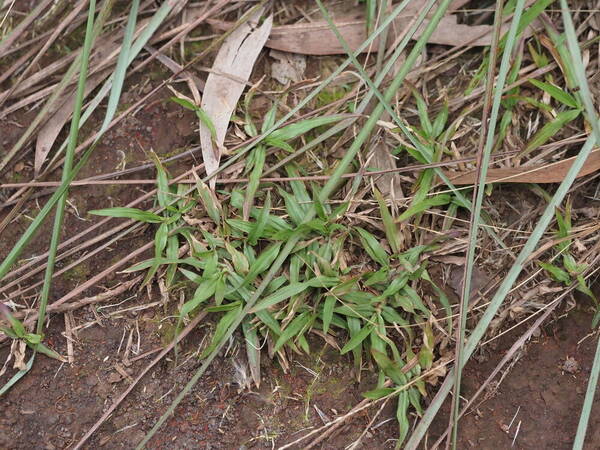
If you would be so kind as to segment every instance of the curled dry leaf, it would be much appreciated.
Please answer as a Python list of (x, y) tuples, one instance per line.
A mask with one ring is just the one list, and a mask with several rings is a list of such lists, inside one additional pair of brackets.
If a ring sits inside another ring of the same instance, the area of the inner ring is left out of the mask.
[[(213, 174), (218, 168), (223, 145), (230, 118), (245, 87), (245, 83), (249, 78), (255, 63), (271, 31), (272, 25), (272, 16), (267, 17), (261, 26), (257, 26), (263, 10), (259, 10), (251, 17), (249, 21), (236, 29), (225, 39), (216, 57), (212, 71), (207, 78), (201, 108), (210, 120), (214, 128), (212, 131), (204, 122), (200, 123), (200, 137), (203, 157), (207, 175)], [(215, 186), (215, 179), (210, 179), (210, 185), (213, 190)]]

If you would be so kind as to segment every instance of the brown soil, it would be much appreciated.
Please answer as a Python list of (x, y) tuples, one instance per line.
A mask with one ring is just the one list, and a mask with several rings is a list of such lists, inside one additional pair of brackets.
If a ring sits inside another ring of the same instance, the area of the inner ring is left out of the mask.
[[(517, 360), (500, 383), (501, 372), (469, 413), (460, 422), (459, 448), (494, 449), (571, 449), (573, 443), (596, 347), (595, 337), (591, 336), (589, 309), (577, 308), (561, 318), (547, 325), (540, 336), (533, 339), (519, 355)], [(478, 361), (470, 362), (464, 374), (463, 394), (467, 399), (475, 392), (496, 366), (523, 330), (517, 329), (498, 340), (497, 344), (482, 352)], [(585, 449), (600, 449), (600, 416), (591, 413)], [(449, 403), (430, 430), (429, 442), (434, 443), (448, 424)], [(599, 389), (597, 387), (594, 408), (595, 412), (600, 406)]]

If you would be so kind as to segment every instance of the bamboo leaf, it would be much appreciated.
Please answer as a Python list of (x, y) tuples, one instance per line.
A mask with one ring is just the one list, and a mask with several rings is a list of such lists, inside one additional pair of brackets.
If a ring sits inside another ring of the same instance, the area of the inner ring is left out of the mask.
[(546, 92), (555, 99), (563, 104), (572, 108), (578, 109), (580, 107), (578, 104), (576, 99), (565, 91), (556, 86), (552, 84), (533, 79), (530, 79), (529, 82), (540, 89)]
[(575, 110), (570, 110), (559, 113), (555, 119), (545, 124), (531, 139), (527, 146), (519, 155), (522, 157), (544, 144), (568, 123), (574, 120), (580, 115), (581, 111), (579, 109)]
[(276, 352), (291, 339), (295, 336), (297, 336), (310, 320), (310, 314), (307, 310), (294, 318), (287, 326), (282, 332), (280, 336), (277, 340), (274, 347), (274, 352)]
[(342, 355), (354, 349), (360, 344), (370, 335), (373, 330), (373, 325), (365, 325), (345, 344), (340, 353)]
[(148, 223), (160, 223), (166, 221), (163, 217), (148, 211), (144, 211), (136, 208), (119, 207), (109, 208), (105, 209), (88, 211), (88, 214), (121, 218), (128, 218)]

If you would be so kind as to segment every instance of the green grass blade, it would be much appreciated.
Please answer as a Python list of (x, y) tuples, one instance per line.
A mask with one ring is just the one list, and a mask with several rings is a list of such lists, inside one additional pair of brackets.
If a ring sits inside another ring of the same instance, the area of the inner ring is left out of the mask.
[[(68, 183), (67, 181), (71, 175), (74, 158), (74, 151), (77, 145), (79, 124), (85, 91), (85, 86), (91, 51), (94, 40), (94, 24), (95, 0), (91, 0), (89, 6), (86, 30), (81, 60), (81, 65), (70, 132), (65, 161), (63, 166), (62, 183)], [(58, 200), (56, 208), (53, 232), (52, 233), (43, 285), (40, 298), (37, 327), (37, 334), (42, 335), (46, 316), (46, 309), (53, 277), (56, 254), (60, 239), (64, 217), (64, 211), (67, 198), (68, 188)]]
[(122, 88), (128, 66), (130, 62), (130, 53), (136, 24), (139, 5), (139, 0), (133, 0), (129, 14), (121, 49), (118, 58), (116, 67), (113, 76), (112, 87), (107, 106), (105, 117), (99, 133), (101, 135), (106, 131), (117, 109)]

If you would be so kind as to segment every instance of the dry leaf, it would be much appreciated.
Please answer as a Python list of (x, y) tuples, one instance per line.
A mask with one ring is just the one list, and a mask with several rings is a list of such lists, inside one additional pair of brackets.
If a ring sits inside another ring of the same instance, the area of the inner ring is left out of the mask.
[[(272, 29), (272, 16), (267, 17), (261, 26), (256, 27), (263, 11), (259, 10), (251, 17), (249, 21), (236, 29), (224, 41), (217, 55), (213, 66), (213, 70), (207, 78), (201, 107), (211, 121), (215, 131), (214, 142), (209, 127), (205, 124), (200, 122), (200, 135), (203, 157), (207, 175), (211, 175), (218, 170), (222, 146), (231, 116), (244, 89), (245, 85), (242, 81), (248, 80), (258, 56)], [(214, 190), (216, 180), (210, 179), (210, 186)]]
[[(576, 157), (572, 157), (560, 161), (538, 166), (530, 166), (510, 168), (492, 168), (488, 169), (486, 183), (496, 182), (509, 183), (557, 183), (562, 182)], [(584, 165), (578, 174), (577, 178), (590, 174), (600, 169), (600, 148), (591, 152)], [(467, 185), (474, 184), (476, 180), (477, 172), (475, 170), (465, 173), (444, 171), (445, 175), (456, 185)]]
[[(346, 53), (336, 36), (325, 21), (318, 20), (313, 22), (279, 26), (273, 28), (268, 40), (265, 45), (270, 48), (287, 52), (311, 55), (323, 55), (342, 54)], [(466, 43), (473, 46), (486, 46), (491, 44), (493, 27), (489, 25), (479, 25), (475, 26), (459, 24), (455, 15), (447, 14), (440, 22), (428, 41), (429, 43), (456, 46), (460, 46)], [(334, 23), (352, 51), (356, 51), (367, 38), (365, 21), (362, 8), (353, 13), (342, 17), (334, 18)], [(387, 45), (392, 44), (399, 35), (403, 33), (415, 15), (419, 13), (426, 2), (425, 0), (413, 0), (408, 7), (396, 17), (389, 27)], [(232, 23), (215, 20), (207, 20), (213, 27), (222, 31), (230, 28)], [(429, 22), (425, 20), (412, 39), (419, 39)], [(377, 39), (363, 51), (375, 52), (379, 49)], [(466, 2), (462, 0), (458, 0), (451, 5), (450, 12), (460, 7)], [(507, 31), (510, 24), (503, 24), (503, 30)]]

